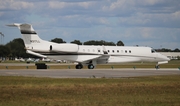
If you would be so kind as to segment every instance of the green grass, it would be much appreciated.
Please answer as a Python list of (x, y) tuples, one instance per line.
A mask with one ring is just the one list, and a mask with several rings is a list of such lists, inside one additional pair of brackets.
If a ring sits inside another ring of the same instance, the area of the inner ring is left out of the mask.
[(0, 76), (0, 106), (41, 106), (100, 106), (180, 106), (180, 75), (173, 75), (171, 76), (163, 76), (141, 77), (130, 78), (110, 79), (103, 78), (97, 79), (80, 79), (82, 78), (74, 79), (59, 79), (45, 78), (23, 77), (17, 77)]

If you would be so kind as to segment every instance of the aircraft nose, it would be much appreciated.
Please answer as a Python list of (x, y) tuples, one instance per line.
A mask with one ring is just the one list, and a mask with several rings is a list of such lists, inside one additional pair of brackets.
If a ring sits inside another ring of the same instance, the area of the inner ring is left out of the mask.
[(170, 61), (170, 57), (169, 59), (168, 57), (164, 55), (159, 53), (158, 55), (160, 60), (165, 61)]
[(167, 61), (170, 61), (170, 58), (167, 57)]
[(169, 60), (171, 59), (166, 56), (162, 55), (164, 60), (167, 61), (171, 61)]

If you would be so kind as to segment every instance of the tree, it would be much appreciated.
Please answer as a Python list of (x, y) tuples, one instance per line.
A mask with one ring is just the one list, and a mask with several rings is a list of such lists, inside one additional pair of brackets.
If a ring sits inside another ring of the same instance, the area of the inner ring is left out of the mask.
[(124, 46), (124, 44), (121, 40), (119, 41), (118, 41), (116, 45), (119, 46)]
[(0, 45), (0, 57), (8, 57), (10, 53), (10, 49), (6, 46), (2, 45)]
[(22, 39), (20, 38), (16, 38), (18, 39), (14, 39), (14, 40), (9, 42), (9, 43), (6, 44), (6, 47), (9, 48), (10, 52), (10, 56), (13, 57), (19, 57), (17, 58), (21, 57), (25, 58), (26, 57), (30, 57), (30, 55), (25, 52), (27, 51), (23, 48), (25, 47)]
[(172, 50), (170, 49), (163, 48), (161, 49), (155, 50), (158, 52), (172, 52)]
[(104, 46), (105, 45), (110, 46), (115, 46), (115, 43), (113, 42), (105, 42)]
[(180, 51), (177, 47), (174, 51), (173, 49), (173, 52), (180, 52)]
[(60, 43), (66, 43), (66, 42), (62, 40), (64, 39), (58, 38), (54, 38), (56, 39), (52, 39), (51, 42)]
[(75, 40), (69, 43), (79, 44), (77, 45), (82, 45), (82, 41), (81, 43), (79, 40)]
[(107, 42), (103, 40), (99, 41), (92, 40), (84, 42), (84, 45), (103, 45), (114, 46), (116, 45), (112, 42)]

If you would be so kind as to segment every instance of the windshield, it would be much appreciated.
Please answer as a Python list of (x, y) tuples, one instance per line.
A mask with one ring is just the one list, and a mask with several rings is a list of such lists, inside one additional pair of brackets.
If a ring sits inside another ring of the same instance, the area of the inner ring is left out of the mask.
[(157, 52), (153, 49), (151, 49), (151, 52), (153, 53)]

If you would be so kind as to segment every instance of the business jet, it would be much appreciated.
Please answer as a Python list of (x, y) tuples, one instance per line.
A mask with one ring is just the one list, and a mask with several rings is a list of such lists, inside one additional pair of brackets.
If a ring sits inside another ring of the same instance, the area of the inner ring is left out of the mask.
[(17, 27), (20, 29), (25, 46), (26, 52), (32, 55), (33, 55), (44, 58), (48, 58), (56, 60), (66, 60), (78, 63), (76, 66), (76, 69), (82, 69), (84, 65), (88, 67), (88, 69), (92, 69), (98, 64), (116, 63), (137, 62), (157, 62), (156, 67), (157, 67), (161, 64), (167, 63), (170, 59), (165, 56), (161, 54), (156, 52), (156, 51), (149, 47), (145, 47), (125, 46), (103, 46), (105, 45), (100, 46), (96, 46), (92, 45), (93, 46), (85, 45), (79, 45), (71, 43), (56, 43), (48, 41), (43, 40), (38, 36), (36, 32), (30, 24), (24, 24), (14, 23), (6, 26)]

